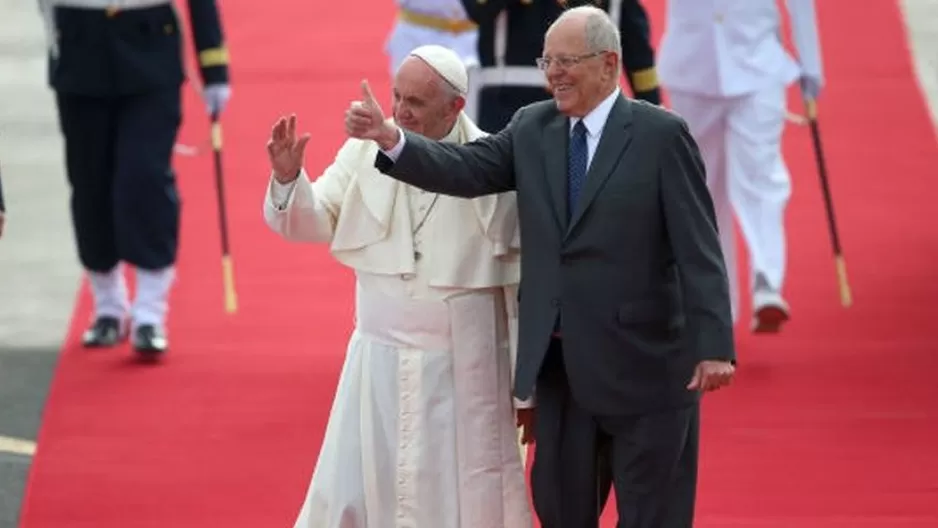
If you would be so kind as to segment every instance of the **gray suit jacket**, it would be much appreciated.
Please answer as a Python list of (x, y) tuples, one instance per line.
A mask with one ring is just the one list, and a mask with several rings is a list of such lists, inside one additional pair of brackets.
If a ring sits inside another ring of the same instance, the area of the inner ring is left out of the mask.
[(558, 315), (561, 321), (565, 366), (574, 399), (588, 411), (605, 416), (668, 410), (697, 402), (698, 394), (685, 389), (701, 359), (735, 360), (728, 285), (702, 159), (683, 119), (654, 105), (619, 97), (610, 113), (571, 221), (566, 220), (568, 120), (550, 100), (521, 108), (502, 132), (464, 145), (438, 143), (407, 131), (406, 144), (396, 162), (379, 153), (376, 168), (392, 177), (433, 192), (468, 197), (517, 190), (522, 246), (522, 270), (519, 341), (515, 396), (526, 400), (533, 392)]

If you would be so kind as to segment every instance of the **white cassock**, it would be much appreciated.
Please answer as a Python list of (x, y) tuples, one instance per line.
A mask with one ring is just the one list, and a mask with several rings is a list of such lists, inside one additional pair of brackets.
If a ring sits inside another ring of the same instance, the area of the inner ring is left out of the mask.
[[(479, 69), (478, 44), (478, 29), (468, 16), (461, 0), (397, 0), (398, 8), (398, 15), (385, 47), (389, 58), (390, 74), (393, 78), (401, 64), (416, 47), (433, 44), (442, 46), (451, 50), (457, 54), (466, 68), (472, 86), (476, 83)], [(475, 97), (467, 97), (464, 112), (472, 119), (476, 119)]]
[[(312, 184), (304, 171), (293, 187), (271, 181), (263, 210), (269, 227), (291, 242), (329, 242), (334, 258), (356, 271), (356, 320), (315, 471), (295, 528), (529, 528), (532, 524), (523, 466), (518, 447), (511, 386), (517, 313), (516, 290), (519, 279), (519, 243), (514, 192), (469, 200), (428, 193), (391, 179), (373, 168), (377, 147), (372, 141), (347, 140), (331, 166)], [(484, 135), (463, 113), (447, 140), (464, 142)]]
[(786, 51), (780, 38), (781, 19), (776, 0), (669, 0), (664, 34), (658, 52), (658, 71), (662, 84), (668, 91), (673, 109), (685, 119), (701, 149), (715, 206), (729, 278), (735, 319), (739, 293), (732, 219), (734, 211), (750, 253), (752, 279), (760, 273), (773, 289), (781, 290), (785, 274), (786, 250), (783, 216), (791, 191), (790, 178), (781, 153), (781, 139), (786, 117), (786, 87), (805, 74), (821, 80), (821, 60), (813, 0), (787, 0), (795, 46), (798, 53), (797, 61)]

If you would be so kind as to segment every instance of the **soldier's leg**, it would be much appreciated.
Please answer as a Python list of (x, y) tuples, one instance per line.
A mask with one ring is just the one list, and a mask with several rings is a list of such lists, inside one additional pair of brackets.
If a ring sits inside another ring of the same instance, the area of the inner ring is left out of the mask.
[(733, 215), (728, 178), (727, 161), (727, 119), (726, 114), (729, 104), (725, 99), (708, 97), (677, 91), (670, 91), (670, 97), (673, 110), (685, 119), (703, 157), (707, 174), (707, 181), (713, 200), (725, 264), (729, 282), (733, 321), (738, 320), (739, 288)]
[(111, 199), (114, 181), (114, 161), (116, 122), (116, 101), (112, 99), (80, 96), (58, 93), (56, 97), (60, 126), (64, 140), (67, 178), (70, 186), (70, 204), (73, 227), (79, 259), (88, 276), (94, 300), (94, 324), (83, 336), (85, 346), (112, 346), (124, 336), (123, 322), (128, 310), (127, 291), (116, 245), (114, 212)]
[(171, 165), (173, 148), (181, 121), (181, 89), (177, 87), (145, 94), (124, 97), (117, 122), (118, 136), (113, 199), (116, 213), (118, 251), (122, 259), (136, 267), (137, 274), (136, 295), (132, 309), (135, 347), (142, 352), (160, 352), (166, 348), (165, 326), (170, 288), (173, 283), (178, 244), (180, 204), (174, 173)]
[(781, 294), (786, 266), (786, 244), (784, 226), (784, 212), (791, 193), (791, 181), (781, 153), (781, 141), (785, 123), (786, 95), (785, 85), (778, 84), (738, 100), (730, 117), (730, 196), (750, 253), (754, 316), (753, 329), (758, 332), (776, 332), (789, 316), (789, 308)]

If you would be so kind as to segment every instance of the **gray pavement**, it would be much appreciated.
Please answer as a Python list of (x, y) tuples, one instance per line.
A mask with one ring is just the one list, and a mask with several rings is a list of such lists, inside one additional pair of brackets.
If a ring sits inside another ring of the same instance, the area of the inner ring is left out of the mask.
[[(29, 442), (34, 441), (50, 379), (65, 332), (81, 273), (76, 262), (68, 213), (68, 198), (63, 171), (62, 146), (57, 126), (52, 95), (46, 85), (45, 42), (36, 0), (0, 0), (0, 163), (8, 207), (8, 227), (0, 243), (0, 528), (15, 528), (26, 474), (31, 460)], [(902, 6), (909, 24), (910, 39), (921, 84), (928, 94), (932, 116), (938, 124), (938, 0), (902, 0)]]
[(0, 243), (0, 528), (17, 527), (23, 487), (31, 460), (30, 449), (38, 428), (43, 404), (70, 314), (79, 278), (79, 270), (75, 260), (68, 216), (68, 199), (63, 174), (62, 147), (56, 121), (52, 94), (45, 84), (45, 42), (36, 0), (0, 0), (0, 163), (8, 211), (7, 227)]

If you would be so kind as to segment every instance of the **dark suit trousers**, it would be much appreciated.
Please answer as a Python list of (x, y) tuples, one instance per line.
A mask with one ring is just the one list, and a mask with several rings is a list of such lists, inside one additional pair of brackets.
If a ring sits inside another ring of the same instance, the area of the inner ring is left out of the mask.
[(174, 143), (181, 120), (181, 98), (179, 86), (136, 95), (99, 97), (57, 93), (57, 102), (61, 127), (65, 142), (67, 174), (71, 190), (71, 210), (80, 261), (86, 269), (99, 272), (110, 270), (121, 260), (144, 269), (157, 270), (174, 264), (177, 252), (180, 204), (171, 163)]
[(596, 416), (581, 408), (572, 396), (565, 371), (561, 340), (553, 339), (537, 382), (536, 447), (532, 476), (534, 506), (543, 528), (596, 528), (611, 487), (615, 490), (617, 508), (619, 513), (618, 528), (692, 528), (696, 490), (699, 426), (699, 405), (646, 414), (623, 416)]

